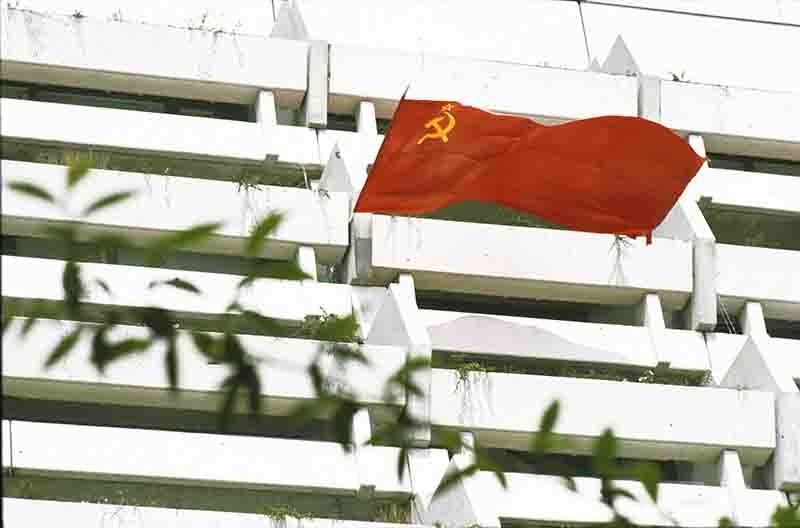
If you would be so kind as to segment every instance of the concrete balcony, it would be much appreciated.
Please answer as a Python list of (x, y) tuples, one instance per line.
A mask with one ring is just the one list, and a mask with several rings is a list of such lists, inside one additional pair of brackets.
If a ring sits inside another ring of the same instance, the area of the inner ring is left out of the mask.
[(660, 364), (674, 370), (700, 375), (711, 370), (702, 334), (698, 332), (668, 329), (655, 331), (645, 327), (491, 315), (428, 310), (421, 310), (420, 315), (427, 327), (433, 350), (508, 360), (536, 360), (557, 361), (596, 366), (654, 368)]
[[(187, 321), (204, 321), (209, 317), (225, 313), (237, 285), (243, 277), (218, 273), (195, 272), (133, 266), (101, 264), (82, 264), (82, 274), (87, 290), (84, 302), (93, 309), (116, 306), (129, 307), (159, 306), (177, 313), (180, 318)], [(303, 321), (306, 316), (321, 316), (325, 313), (346, 316), (353, 313), (355, 300), (362, 296), (379, 296), (386, 291), (382, 288), (355, 288), (348, 285), (262, 278), (244, 289), (240, 300), (244, 307), (258, 311), (266, 316), (297, 324)], [(8, 256), (2, 257), (2, 294), (4, 301), (17, 305), (14, 314), (26, 315), (25, 310), (34, 299), (56, 304), (63, 301), (62, 274), (65, 262), (58, 260)], [(203, 294), (198, 294), (165, 286), (150, 289), (151, 282), (169, 280), (179, 277), (195, 285)], [(109, 295), (94, 279), (103, 279), (113, 293)]]
[(32, 523), (37, 524), (47, 524), (49, 520), (57, 517), (70, 526), (103, 526), (110, 518), (123, 525), (130, 523), (138, 523), (145, 526), (169, 526), (175, 528), (218, 528), (222, 526), (235, 526), (239, 528), (264, 528), (265, 524), (272, 522), (278, 523), (287, 528), (422, 528), (422, 525), (384, 522), (346, 521), (318, 518), (312, 519), (305, 517), (299, 520), (291, 516), (281, 519), (275, 514), (273, 519), (266, 513), (252, 514), (138, 506), (129, 506), (114, 504), (100, 504), (7, 498), (3, 498), (2, 503), (7, 526), (20, 526)]
[[(297, 497), (301, 505), (298, 509), (319, 512), (333, 512), (348, 504), (357, 505), (364, 490), (371, 490), (373, 499), (410, 500), (411, 488), (407, 475), (404, 481), (397, 480), (397, 457), (399, 448), (374, 446), (367, 449), (347, 452), (337, 443), (257, 437), (43, 423), (14, 420), (9, 427), (13, 438), (12, 457), (3, 459), (3, 468), (13, 468), (13, 477), (3, 478), (11, 496), (26, 482), (36, 491), (31, 498), (36, 498), (45, 486), (48, 497), (77, 501), (91, 497), (91, 502), (99, 502), (105, 492), (108, 496), (138, 498), (148, 495), (174, 507), (178, 504), (193, 509), (256, 512), (264, 506), (291, 495)], [(9, 442), (9, 436), (4, 435), (3, 444)], [(298, 468), (314, 468), (310, 472)]]
[(661, 81), (660, 87), (661, 121), (664, 125), (683, 133), (693, 133), (703, 136), (707, 152), (792, 160), (800, 161), (800, 132), (796, 124), (800, 119), (800, 93), (766, 91), (720, 86)]
[[(55, 206), (6, 190), (2, 206), (2, 228), (5, 235), (44, 236), (42, 228), (48, 225), (81, 222), (80, 230), (87, 234), (124, 230), (127, 237), (133, 241), (145, 241), (203, 223), (220, 222), (224, 225), (201, 250), (209, 253), (242, 254), (250, 232), (261, 219), (274, 212), (284, 212), (284, 221), (264, 246), (261, 257), (275, 259), (292, 259), (300, 246), (313, 246), (318, 262), (332, 264), (340, 261), (348, 246), (349, 195), (333, 192), (322, 194), (309, 190), (272, 186), (244, 187), (232, 182), (104, 170), (91, 170), (87, 183), (78, 187), (69, 212), (61, 211)], [(51, 190), (55, 196), (65, 195), (66, 167), (2, 160), (0, 183), (4, 186), (11, 181), (23, 181)], [(121, 190), (136, 191), (135, 197), (114, 207), (100, 211), (86, 222), (77, 213), (100, 197)]]
[(15, 9), (1, 9), (0, 14), (4, 30), (0, 42), (0, 74), (7, 80), (213, 101), (254, 104), (259, 90), (273, 91), (278, 105), (298, 108), (307, 89), (308, 46), (306, 42), (135, 23), (113, 22), (97, 19), (43, 14)]
[[(151, 350), (121, 359), (109, 365), (101, 375), (91, 363), (91, 334), (84, 332), (70, 354), (61, 362), (48, 369), (44, 368), (46, 359), (63, 337), (75, 327), (75, 323), (55, 320), (42, 320), (25, 338), (19, 334), (23, 320), (14, 319), (3, 337), (2, 387), (5, 397), (43, 401), (99, 404), (218, 412), (223, 396), (221, 384), (230, 371), (226, 365), (212, 364), (196, 349), (189, 333), (181, 333), (178, 339), (180, 398), (170, 393), (160, 350)], [(242, 345), (257, 362), (261, 379), (265, 381), (261, 387), (262, 410), (266, 415), (287, 416), (297, 405), (315, 399), (315, 391), (306, 370), (322, 351), (323, 342), (300, 339), (286, 339), (249, 335), (239, 335)], [(405, 395), (397, 393), (391, 401), (385, 399), (383, 391), (386, 381), (405, 363), (406, 351), (403, 347), (364, 345), (359, 349), (368, 359), (369, 365), (353, 362), (338, 364), (332, 355), (322, 353), (320, 365), (327, 378), (351, 392), (363, 404), (377, 408), (402, 405)], [(108, 339), (147, 338), (148, 332), (144, 327), (118, 326)], [(243, 401), (234, 411), (241, 413), (250, 412)]]
[(664, 309), (674, 310), (683, 309), (692, 294), (692, 244), (683, 241), (655, 238), (652, 245), (645, 245), (644, 238), (633, 241), (629, 246), (616, 246), (614, 236), (569, 231), (372, 215), (371, 260), (372, 284), (390, 283), (399, 273), (409, 273), (414, 276), (417, 289), (604, 304), (637, 304), (646, 293), (658, 293)]
[(697, 197), (710, 199), (712, 207), (745, 212), (753, 212), (777, 215), (800, 216), (800, 201), (796, 198), (800, 193), (800, 178), (789, 176), (733, 170), (706, 168), (698, 176), (692, 185), (691, 190)]
[[(548, 524), (574, 523), (579, 525), (611, 522), (612, 511), (601, 502), (601, 481), (593, 478), (575, 478), (576, 492), (568, 490), (558, 476), (511, 473), (507, 474), (508, 490), (503, 490), (491, 472), (479, 472), (460, 488), (434, 501), (431, 518), (441, 517), (459, 499), (466, 501), (484, 526), (498, 527), (505, 524), (520, 523)], [(673, 519), (678, 526), (700, 528), (717, 525), (720, 518), (727, 517), (738, 520), (742, 526), (767, 526), (774, 510), (785, 502), (782, 493), (772, 490), (731, 489), (724, 487), (671, 483), (660, 483), (657, 505), (650, 499), (640, 483), (629, 481), (617, 481), (616, 485), (632, 493), (637, 502), (626, 499), (618, 499), (619, 510), (636, 525), (649, 526), (674, 526)]]
[[(774, 394), (765, 392), (649, 384), (517, 374), (471, 372), (463, 380), (455, 370), (432, 369), (431, 421), (433, 428), (472, 432), (481, 446), (526, 450), (547, 406), (556, 399), (561, 402), (561, 416), (554, 431), (559, 438), (568, 442), (564, 452), (571, 454), (589, 454), (591, 442), (610, 426), (619, 440), (619, 457), (714, 462), (725, 449), (737, 450), (743, 465), (761, 465), (766, 463), (775, 448), (775, 411)], [(524, 405), (519, 404), (524, 394)]]
[(554, 123), (575, 119), (605, 115), (637, 115), (637, 83), (635, 78), (590, 72), (567, 70), (491, 61), (438, 56), (425, 56), (425, 75), (418, 74), (420, 63), (419, 55), (383, 50), (332, 45), (330, 55), (330, 108), (333, 113), (353, 114), (361, 100), (374, 102), (377, 118), (390, 118), (407, 86), (409, 99), (455, 100), (499, 113), (532, 117), (541, 122)]
[(797, 279), (800, 266), (800, 252), (796, 251), (732, 245), (718, 244), (716, 248), (717, 258), (717, 290), (730, 313), (738, 313), (746, 300), (756, 301), (761, 303), (766, 318), (800, 321), (800, 283)]

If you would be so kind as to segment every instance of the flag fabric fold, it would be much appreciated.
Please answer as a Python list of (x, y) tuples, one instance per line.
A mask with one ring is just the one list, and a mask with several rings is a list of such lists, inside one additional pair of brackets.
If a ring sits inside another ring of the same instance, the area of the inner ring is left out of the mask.
[(534, 214), (548, 221), (574, 230), (650, 237), (653, 230), (665, 217), (704, 162), (684, 140), (662, 125), (638, 117), (608, 116), (579, 120), (553, 126), (545, 126), (526, 118), (494, 114), (455, 102), (402, 99), (355, 207), (354, 211), (393, 214), (421, 214), (467, 200), (493, 202)]

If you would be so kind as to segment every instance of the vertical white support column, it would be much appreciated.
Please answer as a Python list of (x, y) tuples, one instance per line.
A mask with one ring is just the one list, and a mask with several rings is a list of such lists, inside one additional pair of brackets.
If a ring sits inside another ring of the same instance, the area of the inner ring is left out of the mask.
[(301, 270), (310, 276), (310, 280), (317, 281), (317, 263), (314, 248), (309, 246), (300, 246), (297, 251), (295, 258), (296, 262)]
[(352, 423), (352, 447), (358, 473), (359, 487), (357, 494), (359, 498), (367, 500), (371, 499), (374, 494), (376, 486), (374, 476), (371, 468), (377, 466), (372, 459), (375, 453), (372, 446), (366, 445), (372, 434), (369, 413), (367, 409), (361, 409), (355, 413)]
[(747, 301), (739, 315), (739, 322), (744, 334), (758, 336), (768, 336), (762, 307), (760, 303)]
[(724, 450), (717, 462), (717, 473), (720, 487), (727, 488), (731, 507), (731, 519), (737, 527), (740, 519), (739, 509), (739, 501), (745, 498), (743, 493), (747, 488), (741, 463), (738, 453), (733, 450)]
[(654, 356), (656, 360), (656, 369), (663, 369), (669, 368), (670, 364), (669, 357), (665, 350), (662, 350), (662, 336), (666, 326), (665, 326), (663, 310), (658, 295), (654, 293), (650, 293), (645, 295), (638, 308), (638, 312), (640, 324), (648, 328)]
[(356, 110), (357, 133), (369, 136), (377, 136), (377, 122), (374, 104), (368, 101), (361, 101)]
[(327, 41), (311, 41), (309, 46), (308, 69), (308, 80), (307, 89), (303, 105), (303, 113), (306, 126), (313, 128), (326, 128), (327, 124), (329, 61), (329, 45)]

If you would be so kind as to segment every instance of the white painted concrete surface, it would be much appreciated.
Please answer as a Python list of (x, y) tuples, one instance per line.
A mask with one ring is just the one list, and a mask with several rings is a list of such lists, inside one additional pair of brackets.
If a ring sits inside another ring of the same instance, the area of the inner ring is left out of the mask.
[(637, 115), (637, 81), (631, 77), (531, 66), (500, 61), (489, 61), (442, 56), (426, 56), (423, 65), (419, 55), (372, 48), (334, 45), (331, 49), (331, 76), (330, 80), (331, 110), (335, 113), (353, 114), (358, 102), (365, 99), (375, 102), (377, 117), (390, 119), (403, 92), (409, 87), (407, 97), (416, 99), (455, 100), (499, 113), (523, 115), (550, 122), (604, 115)]
[(263, 514), (255, 514), (134, 506), (122, 506), (114, 504), (99, 504), (7, 498), (3, 498), (2, 503), (6, 526), (10, 528), (22, 528), (31, 524), (46, 525), (56, 518), (67, 526), (99, 526), (103, 528), (121, 528), (125, 526), (145, 526), (151, 528), (220, 528), (224, 526), (235, 526), (239, 528), (263, 528), (273, 525), (291, 528), (422, 528), (421, 525), (375, 522), (353, 521), (340, 521), (331, 519), (307, 518), (298, 519), (290, 517), (280, 521), (274, 520)]
[[(124, 230), (127, 237), (144, 240), (205, 223), (220, 222), (224, 225), (203, 249), (214, 253), (242, 254), (248, 236), (260, 220), (275, 212), (284, 213), (284, 219), (278, 229), (263, 247), (262, 257), (287, 260), (292, 258), (300, 246), (312, 246), (320, 262), (332, 264), (340, 260), (348, 246), (350, 197), (342, 193), (331, 192), (323, 194), (308, 190), (273, 186), (244, 187), (232, 182), (93, 169), (73, 194), (69, 211), (60, 211), (57, 207), (5, 189), (2, 207), (3, 234), (42, 236), (41, 228), (47, 224), (82, 220), (80, 214), (89, 204), (108, 194), (122, 190), (135, 191), (135, 196), (119, 205), (100, 211), (83, 224), (85, 230)], [(67, 167), (3, 160), (0, 169), (0, 184), (4, 186), (13, 181), (28, 182), (49, 190), (55, 196), (66, 196), (65, 184)]]
[[(800, 118), (800, 95), (797, 91), (798, 81), (774, 91), (767, 91), (721, 86), (662, 81), (661, 86), (661, 122), (672, 129), (702, 135), (708, 152), (796, 160), (800, 160), (800, 131), (796, 125)], [(795, 30), (798, 34), (797, 46), (800, 46), (800, 30)], [(736, 67), (746, 70), (741, 64)], [(741, 36), (742, 43), (748, 41)]]
[[(576, 478), (576, 492), (569, 491), (558, 477), (512, 473), (508, 473), (508, 491), (503, 490), (491, 472), (477, 472), (462, 495), (472, 507), (481, 512), (482, 517), (497, 519), (492, 525), (515, 522), (550, 523), (594, 523), (609, 522), (612, 513), (600, 500), (600, 480), (591, 478)], [(668, 517), (673, 517), (679, 526), (703, 528), (716, 525), (722, 516), (734, 517), (736, 512), (743, 526), (765, 526), (776, 507), (785, 503), (782, 495), (777, 491), (745, 490), (734, 504), (725, 488), (719, 487), (671, 483), (662, 483), (659, 487), (659, 499), (656, 507), (639, 482), (621, 481), (615, 484), (635, 495), (637, 502), (626, 499), (619, 499), (620, 511), (638, 525), (672, 525)]]
[[(67, 358), (47, 370), (44, 366), (46, 359), (63, 337), (74, 329), (75, 324), (67, 321), (42, 320), (28, 336), (20, 336), (21, 320), (14, 320), (3, 338), (2, 386), (5, 396), (43, 400), (188, 409), (216, 412), (221, 404), (221, 383), (231, 371), (226, 365), (212, 364), (198, 351), (188, 333), (181, 333), (178, 341), (180, 398), (169, 393), (169, 385), (164, 368), (162, 347), (117, 360), (100, 374), (91, 362), (91, 334), (85, 331)], [(285, 415), (290, 413), (294, 406), (314, 398), (316, 394), (306, 370), (320, 353), (322, 371), (334, 385), (351, 393), (362, 403), (369, 405), (389, 405), (382, 391), (389, 377), (403, 366), (406, 356), (406, 348), (369, 345), (360, 349), (369, 362), (368, 366), (353, 361), (338, 365), (332, 356), (322, 351), (323, 343), (305, 339), (285, 339), (240, 334), (239, 339), (247, 352), (258, 361), (258, 370), (262, 380), (263, 413), (271, 415)], [(148, 333), (143, 327), (121, 326), (109, 335), (110, 340), (147, 337)], [(405, 396), (399, 393), (391, 403), (402, 405)], [(243, 400), (236, 412), (250, 412)]]
[[(714, 461), (723, 449), (736, 449), (744, 464), (764, 464), (775, 447), (775, 415), (773, 394), (764, 392), (663, 385), (514, 374), (472, 372), (467, 381), (460, 382), (456, 370), (433, 369), (432, 421), (434, 428), (472, 431), (481, 445), (526, 450), (540, 418), (551, 401), (558, 399), (561, 404), (561, 413), (554, 432), (569, 440), (567, 451), (574, 454), (590, 452), (590, 442), (610, 426), (620, 441), (619, 455), (623, 457), (675, 460)], [(524, 395), (525, 405), (520, 405), (520, 395)]]
[(259, 90), (273, 90), (280, 106), (298, 107), (306, 90), (308, 45), (304, 42), (136, 23), (112, 22), (95, 18), (52, 15), (7, 8), (0, 12), (3, 30), (0, 40), (0, 71), (4, 79), (94, 89), (248, 104), (254, 103)]
[(715, 207), (761, 213), (800, 216), (800, 202), (797, 198), (800, 194), (800, 178), (773, 174), (721, 169), (707, 169), (698, 175), (695, 191), (698, 197), (709, 198)]
[[(155, 268), (90, 263), (82, 265), (82, 276), (88, 291), (84, 301), (92, 304), (136, 307), (157, 306), (182, 314), (197, 316), (225, 313), (237, 285), (243, 277), (227, 274), (183, 271)], [(272, 279), (260, 279), (244, 289), (240, 300), (243, 307), (254, 309), (267, 316), (290, 321), (303, 321), (308, 314), (320, 316), (324, 313), (346, 316), (352, 313), (352, 289), (349, 285)], [(65, 262), (57, 260), (9, 256), (3, 255), (2, 260), (2, 296), (6, 298), (58, 301), (63, 300), (61, 277)], [(203, 293), (199, 295), (167, 286), (148, 289), (150, 282), (170, 280), (179, 277), (194, 284)], [(109, 286), (114, 296), (109, 296), (93, 279), (102, 278)]]
[[(352, 496), (359, 491), (360, 481), (354, 453), (347, 453), (337, 443), (197, 433), (40, 423), (15, 420), (12, 425), (14, 438), (13, 451), (15, 469), (20, 476), (33, 473), (43, 476), (68, 473), (72, 478), (83, 479), (124, 480), (130, 482), (174, 483), (178, 485), (284, 491), (299, 491), (348, 495)], [(374, 483), (376, 496), (410, 494), (410, 483), (398, 481), (396, 466), (398, 448), (376, 446), (367, 477)], [(298, 467), (314, 467), (314, 473), (296, 471)]]
[(765, 317), (788, 320), (800, 320), (800, 264), (800, 252), (788, 250), (717, 244), (717, 290), (730, 313), (737, 313), (746, 299), (761, 302)]
[(372, 266), (378, 283), (389, 280), (399, 272), (409, 272), (414, 276), (418, 289), (610, 304), (636, 304), (647, 292), (657, 292), (665, 309), (683, 309), (692, 291), (692, 244), (682, 241), (656, 238), (648, 247), (643, 238), (633, 241), (630, 247), (622, 246), (621, 258), (617, 258), (613, 236), (558, 230), (373, 215), (372, 236)]
[(654, 368), (659, 362), (670, 364), (670, 368), (685, 371), (708, 372), (710, 368), (702, 333), (662, 328), (655, 332), (645, 327), (580, 322), (464, 313), (422, 309), (421, 314), (427, 326), (434, 349), (457, 353), (476, 354), (521, 359), (553, 360), (611, 366), (616, 365)]

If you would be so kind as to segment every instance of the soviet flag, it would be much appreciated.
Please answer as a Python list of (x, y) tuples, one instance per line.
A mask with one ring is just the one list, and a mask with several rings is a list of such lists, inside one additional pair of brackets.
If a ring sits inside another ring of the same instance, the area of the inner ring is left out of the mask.
[(608, 116), (579, 120), (548, 127), (526, 118), (498, 115), (456, 102), (402, 99), (355, 207), (355, 211), (394, 214), (416, 214), (428, 212), (467, 200), (493, 202), (530, 213), (573, 230), (650, 237), (653, 230), (665, 217), (704, 162), (682, 138), (660, 124), (636, 117)]

